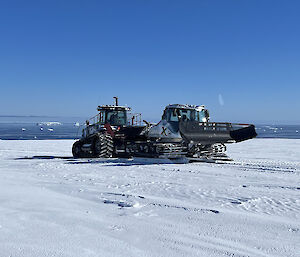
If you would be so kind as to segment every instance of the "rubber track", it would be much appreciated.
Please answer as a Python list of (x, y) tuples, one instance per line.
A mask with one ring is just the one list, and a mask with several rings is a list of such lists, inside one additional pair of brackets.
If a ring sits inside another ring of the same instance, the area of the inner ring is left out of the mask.
[[(95, 144), (94, 149), (95, 147), (95, 157), (106, 158), (112, 157), (112, 156), (114, 149), (113, 141), (112, 137), (108, 134), (99, 134), (99, 135), (94, 144)], [(96, 152), (98, 152), (96, 148), (98, 147), (100, 148), (99, 153)], [(99, 142), (96, 141), (99, 140)], [(98, 144), (98, 146), (95, 145)]]

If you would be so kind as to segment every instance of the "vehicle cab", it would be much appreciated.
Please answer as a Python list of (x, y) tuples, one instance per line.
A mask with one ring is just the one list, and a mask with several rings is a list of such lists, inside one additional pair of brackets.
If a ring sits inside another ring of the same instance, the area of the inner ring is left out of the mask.
[(204, 105), (199, 106), (191, 105), (171, 104), (173, 105), (169, 105), (165, 108), (164, 113), (161, 120), (165, 120), (169, 122), (179, 122), (180, 120), (185, 121), (190, 120), (188, 121), (208, 122), (209, 120), (209, 113), (207, 109), (205, 109)]
[(148, 132), (148, 136), (151, 138), (160, 138), (162, 141), (165, 140), (177, 142), (183, 140), (179, 132), (179, 122), (183, 121), (188, 121), (209, 122), (209, 113), (207, 109), (205, 109), (204, 105), (198, 106), (193, 105), (171, 104), (166, 107), (162, 116), (162, 120), (157, 124), (151, 127)]
[(104, 125), (109, 123), (112, 128), (123, 127), (127, 125), (128, 124), (127, 119), (127, 112), (131, 110), (132, 109), (126, 106), (108, 105), (103, 105), (98, 107), (97, 109), (99, 113), (95, 116), (86, 121), (86, 126), (83, 130), (82, 133), (82, 137), (88, 137), (104, 129)]
[(97, 116), (97, 123), (101, 125), (104, 125), (108, 123), (112, 126), (126, 126), (127, 124), (127, 111), (128, 111), (132, 110), (128, 107), (124, 106), (115, 106), (106, 105), (102, 106), (98, 106), (97, 111), (98, 109), (99, 113)]

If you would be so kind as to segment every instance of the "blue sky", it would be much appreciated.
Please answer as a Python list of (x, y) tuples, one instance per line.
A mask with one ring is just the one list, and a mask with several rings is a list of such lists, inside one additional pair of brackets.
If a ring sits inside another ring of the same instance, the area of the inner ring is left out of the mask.
[(88, 117), (95, 114), (97, 104), (111, 104), (113, 96), (120, 96), (120, 104), (127, 104), (137, 112), (142, 112), (145, 118), (157, 121), (161, 116), (164, 106), (170, 103), (204, 104), (209, 108), (213, 121), (224, 121), (292, 123), (300, 123), (299, 111), (300, 107), (300, 1), (252, 0), (241, 0), (155, 1), (129, 0), (91, 1), (16, 1), (0, 1), (0, 115), (48, 115)]

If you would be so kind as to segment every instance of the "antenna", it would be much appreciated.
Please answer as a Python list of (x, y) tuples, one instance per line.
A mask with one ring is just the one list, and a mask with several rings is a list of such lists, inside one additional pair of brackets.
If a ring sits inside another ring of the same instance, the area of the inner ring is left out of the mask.
[(113, 97), (115, 100), (115, 105), (118, 106), (118, 97)]

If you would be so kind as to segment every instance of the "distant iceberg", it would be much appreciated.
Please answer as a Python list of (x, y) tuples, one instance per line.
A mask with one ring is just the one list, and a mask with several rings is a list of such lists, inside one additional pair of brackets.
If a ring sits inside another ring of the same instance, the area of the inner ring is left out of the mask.
[(62, 125), (62, 123), (53, 121), (48, 121), (50, 122), (41, 122), (36, 124), (39, 126), (43, 126), (43, 125), (47, 126), (51, 126)]

